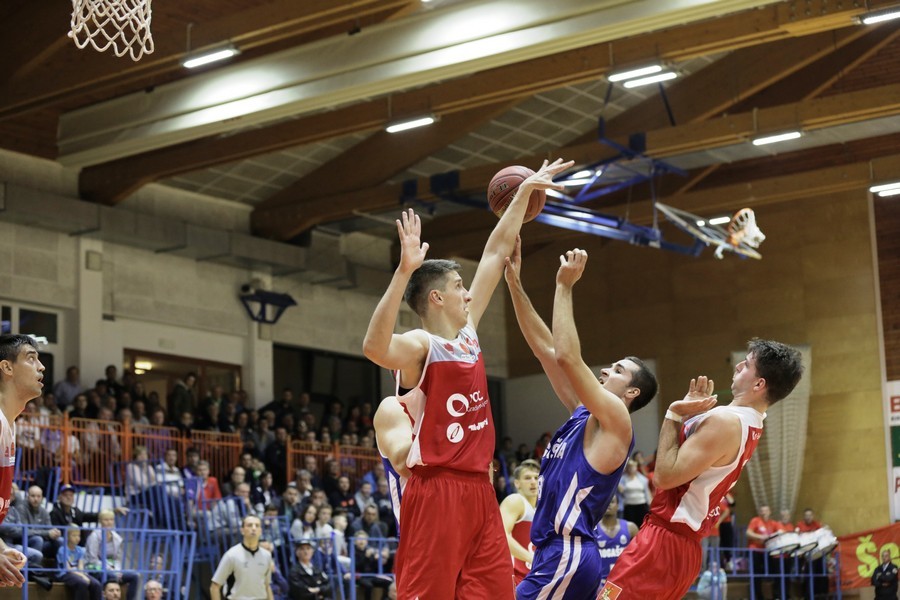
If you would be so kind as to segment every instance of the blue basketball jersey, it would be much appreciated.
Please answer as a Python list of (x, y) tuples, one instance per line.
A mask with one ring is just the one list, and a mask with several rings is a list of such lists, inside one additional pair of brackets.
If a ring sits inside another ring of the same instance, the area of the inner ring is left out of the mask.
[(634, 435), (625, 459), (616, 471), (608, 475), (599, 474), (588, 462), (583, 451), (585, 426), (591, 414), (584, 406), (579, 406), (554, 436), (543, 455), (540, 470), (537, 506), (531, 530), (531, 541), (538, 548), (554, 538), (578, 536), (595, 540), (595, 527), (602, 517), (616, 489), (627, 461), (634, 447)]
[(625, 519), (618, 519), (618, 529), (611, 537), (606, 533), (599, 523), (595, 529), (596, 537), (600, 555), (601, 563), (601, 575), (604, 581), (608, 576), (613, 565), (624, 550), (630, 539), (627, 523)]
[(406, 483), (406, 479), (401, 477), (396, 471), (390, 462), (384, 455), (379, 452), (383, 464), (385, 469), (385, 475), (388, 483), (392, 508), (396, 521), (398, 536), (400, 531), (400, 513), (402, 493)]

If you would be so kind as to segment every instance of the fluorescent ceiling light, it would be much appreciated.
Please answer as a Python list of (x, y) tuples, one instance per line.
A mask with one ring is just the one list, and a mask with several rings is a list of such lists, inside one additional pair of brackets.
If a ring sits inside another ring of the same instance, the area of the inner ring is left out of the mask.
[(869, 187), (869, 192), (874, 193), (878, 193), (900, 189), (900, 181), (891, 182), (889, 183), (876, 185)]
[(893, 196), (900, 195), (900, 187), (899, 187), (897, 188), (896, 188), (879, 192), (878, 195), (880, 197), (888, 197)]
[(183, 61), (182, 65), (186, 68), (190, 69), (226, 59), (240, 54), (239, 50), (233, 46), (229, 46), (224, 48), (220, 48), (200, 54), (190, 56)]
[(638, 79), (632, 79), (627, 81), (622, 85), (626, 88), (632, 88), (659, 82), (670, 80), (677, 77), (677, 73), (670, 71), (660, 73), (652, 76)]
[(649, 66), (611, 74), (607, 76), (608, 81), (615, 82), (641, 77), (661, 72), (664, 68), (660, 65), (652, 65)]
[(706, 225), (706, 221), (705, 221), (701, 219), (696, 221), (696, 224), (698, 227), (702, 227)]
[(590, 170), (582, 170), (573, 174), (572, 177), (575, 179), (587, 178), (593, 176), (594, 172)]
[(568, 196), (567, 196), (556, 190), (551, 189), (547, 189), (546, 192), (547, 195), (553, 197), (560, 199), (568, 199)]
[(753, 145), (758, 146), (786, 141), (800, 138), (802, 135), (800, 131), (794, 131), (758, 138), (752, 141)]
[(731, 221), (731, 217), (725, 216), (717, 217), (709, 219), (708, 221), (710, 225), (720, 225), (729, 223)]
[(887, 8), (870, 12), (860, 16), (858, 19), (861, 24), (868, 25), (874, 24), (886, 21), (900, 18), (900, 6), (895, 6), (893, 7)]
[(139, 369), (144, 371), (148, 371), (152, 370), (153, 366), (151, 362), (147, 361), (135, 361), (134, 366), (135, 369)]
[(435, 122), (435, 118), (432, 116), (423, 117), (391, 124), (386, 127), (386, 131), (389, 133), (394, 133), (403, 131), (432, 124)]

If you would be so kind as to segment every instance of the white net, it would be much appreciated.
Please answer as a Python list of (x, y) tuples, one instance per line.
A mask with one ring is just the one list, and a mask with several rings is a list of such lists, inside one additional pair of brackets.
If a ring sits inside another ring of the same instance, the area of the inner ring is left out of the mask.
[[(776, 518), (780, 510), (785, 509), (795, 512), (797, 497), (801, 480), (807, 434), (807, 426), (811, 373), (811, 351), (809, 346), (796, 346), (801, 353), (805, 369), (804, 376), (790, 395), (769, 409), (764, 424), (764, 433), (753, 457), (746, 466), (747, 473), (754, 502), (757, 508), (765, 504), (770, 506)], [(732, 360), (738, 362), (744, 359), (746, 351), (732, 353)]]
[(73, 9), (71, 21), (71, 30), (68, 34), (79, 48), (83, 49), (89, 44), (99, 51), (105, 51), (111, 47), (116, 55), (120, 57), (129, 54), (133, 61), (138, 61), (145, 54), (153, 53), (154, 46), (150, 28), (151, 20), (151, 0), (73, 0)]
[(765, 236), (756, 224), (754, 211), (748, 208), (744, 208), (737, 212), (732, 219), (728, 229), (731, 237), (730, 241), (734, 246), (742, 242), (756, 249), (765, 240)]

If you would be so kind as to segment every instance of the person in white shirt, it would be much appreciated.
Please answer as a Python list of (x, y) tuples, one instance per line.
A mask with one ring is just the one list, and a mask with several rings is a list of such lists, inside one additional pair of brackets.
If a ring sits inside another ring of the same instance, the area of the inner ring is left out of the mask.
[(248, 515), (243, 520), (241, 525), (242, 543), (231, 547), (223, 556), (212, 578), (210, 589), (211, 600), (223, 600), (222, 589), (230, 576), (234, 575), (234, 585), (229, 591), (229, 600), (273, 600), (273, 593), (271, 587), (271, 580), (274, 564), (271, 553), (260, 546), (261, 524), (259, 517)]
[(639, 527), (643, 524), (644, 516), (648, 513), (652, 499), (647, 478), (638, 471), (638, 465), (635, 460), (630, 459), (621, 478), (618, 488), (623, 497), (623, 519), (634, 523)]

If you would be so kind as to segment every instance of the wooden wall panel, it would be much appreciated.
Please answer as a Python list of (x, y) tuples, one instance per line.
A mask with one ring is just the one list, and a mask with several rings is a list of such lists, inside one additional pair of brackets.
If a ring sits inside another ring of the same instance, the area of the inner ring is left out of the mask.
[(900, 380), (900, 197), (875, 198), (873, 200), (876, 226), (877, 248), (886, 360), (886, 376), (889, 381)]
[[(885, 471), (875, 293), (866, 192), (839, 194), (761, 208), (756, 217), (767, 238), (760, 249), (764, 260), (715, 259), (709, 249), (699, 258), (594, 239), (577, 240), (590, 255), (587, 271), (575, 294), (576, 318), (588, 364), (604, 363), (629, 354), (657, 359), (663, 408), (683, 395), (690, 377), (703, 373), (714, 378), (721, 403), (730, 403), (731, 351), (741, 349), (751, 336), (767, 337), (794, 344), (809, 344), (812, 349), (811, 390), (807, 449), (797, 510), (809, 505), (840, 534), (882, 525), (889, 519)], [(525, 256), (523, 277), (538, 311), (549, 320), (558, 255), (567, 248), (546, 247)], [(539, 367), (523, 343), (510, 308), (508, 312), (510, 376), (537, 372)], [(746, 481), (737, 486), (740, 521), (745, 525), (755, 512)], [(528, 225), (523, 228), (523, 245), (528, 253)], [(900, 238), (900, 225), (896, 226), (893, 240)], [(900, 316), (900, 297), (894, 310)]]

